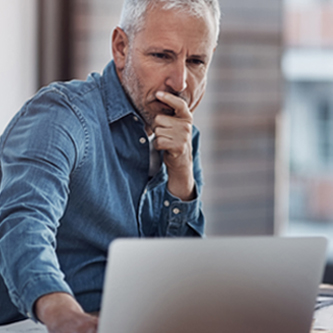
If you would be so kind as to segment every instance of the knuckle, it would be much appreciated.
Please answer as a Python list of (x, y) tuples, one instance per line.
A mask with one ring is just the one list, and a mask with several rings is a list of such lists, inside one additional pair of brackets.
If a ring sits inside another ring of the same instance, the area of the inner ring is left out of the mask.
[(188, 107), (188, 105), (186, 101), (182, 99), (180, 100), (181, 106), (182, 108), (187, 109)]
[(158, 139), (159, 134), (160, 136), (161, 128), (160, 127), (156, 127), (155, 130), (155, 134), (156, 138), (155, 136), (155, 141), (159, 140)]
[(188, 123), (187, 124), (186, 129), (187, 133), (191, 133), (192, 131), (192, 125)]
[(192, 130), (192, 125), (190, 123), (186, 122), (184, 122), (183, 125), (183, 132), (187, 134), (187, 135), (191, 134)]
[(166, 117), (162, 114), (157, 114), (155, 118), (155, 123), (158, 124), (162, 124), (165, 118)]
[(183, 153), (185, 150), (185, 146), (184, 142), (179, 142), (175, 148), (175, 149), (179, 154), (183, 154)]

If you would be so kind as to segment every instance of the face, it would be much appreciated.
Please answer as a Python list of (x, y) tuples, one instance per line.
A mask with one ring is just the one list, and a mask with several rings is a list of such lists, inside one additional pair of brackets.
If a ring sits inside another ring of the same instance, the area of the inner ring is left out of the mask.
[(215, 29), (212, 17), (208, 10), (200, 19), (175, 10), (162, 10), (157, 7), (149, 11), (146, 17), (144, 29), (137, 33), (127, 50), (124, 68), (117, 72), (125, 90), (145, 122), (150, 128), (156, 115), (163, 113), (173, 115), (173, 109), (156, 98), (156, 91), (163, 91), (172, 93), (185, 101), (192, 112), (197, 105), (205, 92), (207, 73), (215, 47)]

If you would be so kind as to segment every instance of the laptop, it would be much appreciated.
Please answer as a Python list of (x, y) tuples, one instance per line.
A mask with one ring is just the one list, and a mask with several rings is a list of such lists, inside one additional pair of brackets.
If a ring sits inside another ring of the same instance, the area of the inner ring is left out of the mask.
[(108, 265), (106, 273), (99, 328), (98, 333), (223, 333), (309, 333), (319, 285), (322, 279), (327, 241), (320, 237), (286, 238), (262, 236), (260, 237), (236, 237), (196, 239), (119, 239), (110, 244)]

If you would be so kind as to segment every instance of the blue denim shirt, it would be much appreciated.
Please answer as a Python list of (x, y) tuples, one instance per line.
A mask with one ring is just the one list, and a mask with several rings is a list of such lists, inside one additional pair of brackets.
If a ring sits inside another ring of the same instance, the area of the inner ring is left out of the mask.
[[(1, 179), (0, 196), (0, 273), (8, 291), (12, 303), (24, 314), (33, 316), (33, 304), (43, 294), (59, 291), (73, 293), (86, 312), (99, 310), (109, 242), (119, 237), (163, 237), (202, 236), (204, 231), (204, 220), (201, 210), (200, 193), (202, 185), (202, 177), (198, 151), (199, 133), (195, 126), (193, 130), (193, 154), (197, 199), (190, 202), (182, 202), (167, 191), (168, 174), (164, 164), (153, 178), (149, 180), (149, 143), (142, 120), (136, 113), (124, 92), (116, 74), (114, 63), (110, 61), (102, 75), (93, 72), (85, 81), (72, 81), (68, 83), (54, 83), (38, 92), (20, 111), (13, 119), (1, 137), (0, 146)], [(0, 295), (0, 299), (4, 300), (5, 295)]]

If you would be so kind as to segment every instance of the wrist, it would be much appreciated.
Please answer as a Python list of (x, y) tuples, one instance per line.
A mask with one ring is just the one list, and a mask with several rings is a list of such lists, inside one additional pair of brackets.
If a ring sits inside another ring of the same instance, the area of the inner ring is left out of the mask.
[(195, 199), (196, 195), (195, 186), (195, 181), (193, 176), (192, 173), (188, 173), (184, 176), (177, 173), (174, 177), (172, 174), (169, 174), (168, 183), (168, 189), (171, 194), (176, 197), (183, 201), (190, 201), (194, 199)]
[(52, 321), (58, 321), (62, 317), (71, 315), (77, 313), (84, 313), (81, 307), (73, 297), (69, 294), (61, 292), (56, 292), (54, 293), (48, 294), (41, 297), (36, 301), (35, 306), (35, 313), (38, 320), (48, 326), (52, 326)]

